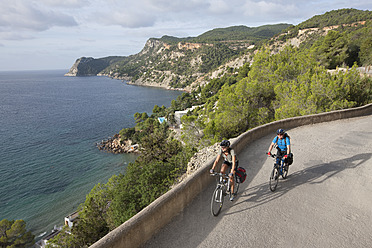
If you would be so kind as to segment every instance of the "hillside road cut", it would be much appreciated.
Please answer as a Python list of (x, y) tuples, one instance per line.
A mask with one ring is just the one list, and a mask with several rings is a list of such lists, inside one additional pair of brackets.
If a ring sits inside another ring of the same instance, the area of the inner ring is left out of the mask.
[(220, 216), (214, 217), (210, 211), (210, 203), (215, 184), (213, 183), (201, 193), (178, 215), (147, 242), (143, 247), (181, 248), (198, 247), (287, 247), (338, 247), (371, 247), (372, 243), (372, 115), (299, 127), (287, 130), (291, 138), (292, 150), (294, 154), (294, 163), (290, 166), (288, 177), (284, 179), (280, 178), (276, 192), (271, 192), (269, 188), (269, 178), (274, 161), (265, 154), (275, 134), (275, 130), (270, 134), (250, 144), (238, 155), (239, 162), (247, 171), (247, 180), (241, 184), (237, 198), (231, 203), (226, 196)]

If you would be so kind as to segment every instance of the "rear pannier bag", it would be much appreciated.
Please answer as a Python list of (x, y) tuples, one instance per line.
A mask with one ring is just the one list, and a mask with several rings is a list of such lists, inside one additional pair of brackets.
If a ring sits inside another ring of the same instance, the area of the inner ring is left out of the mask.
[(243, 183), (245, 181), (246, 177), (246, 170), (242, 167), (238, 167), (236, 170), (235, 175), (236, 173), (236, 179), (238, 183)]
[(291, 165), (293, 162), (293, 155), (294, 154), (290, 153), (287, 159), (288, 165)]

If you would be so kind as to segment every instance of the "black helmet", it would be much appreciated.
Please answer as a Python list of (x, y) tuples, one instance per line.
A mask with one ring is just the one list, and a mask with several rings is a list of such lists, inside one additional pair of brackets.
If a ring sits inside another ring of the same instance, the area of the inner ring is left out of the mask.
[(230, 145), (230, 141), (226, 140), (223, 140), (220, 144), (221, 148), (222, 146), (225, 147), (229, 147)]
[(278, 129), (277, 132), (277, 134), (284, 134), (285, 132), (285, 130), (283, 129)]

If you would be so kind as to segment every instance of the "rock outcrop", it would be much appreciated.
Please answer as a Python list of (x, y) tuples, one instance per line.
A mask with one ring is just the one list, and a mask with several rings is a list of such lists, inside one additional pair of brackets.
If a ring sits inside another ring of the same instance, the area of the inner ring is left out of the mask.
[(97, 146), (99, 150), (101, 150), (112, 153), (116, 154), (125, 153), (135, 153), (139, 152), (138, 145), (136, 144), (133, 145), (131, 140), (129, 140), (122, 142), (121, 140), (121, 136), (118, 134), (116, 134), (112, 137), (108, 138), (108, 140), (103, 140), (99, 143), (97, 143)]

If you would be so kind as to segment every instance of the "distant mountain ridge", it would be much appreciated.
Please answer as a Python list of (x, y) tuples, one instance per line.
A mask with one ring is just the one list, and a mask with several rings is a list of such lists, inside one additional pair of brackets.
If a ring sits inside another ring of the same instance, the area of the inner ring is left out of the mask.
[(208, 31), (196, 37), (179, 38), (166, 35), (160, 38), (150, 38), (146, 43), (143, 49), (137, 54), (126, 57), (124, 56), (115, 56), (100, 58), (91, 58), (84, 57), (77, 59), (69, 71), (65, 76), (81, 76), (104, 75), (114, 78), (127, 80), (134, 84), (141, 85), (148, 85), (167, 88), (183, 88), (192, 84), (196, 79), (238, 56), (252, 49), (259, 44), (293, 25), (287, 24), (277, 24), (275, 25), (268, 25), (252, 28), (244, 26), (236, 26), (225, 28), (219, 28)]

